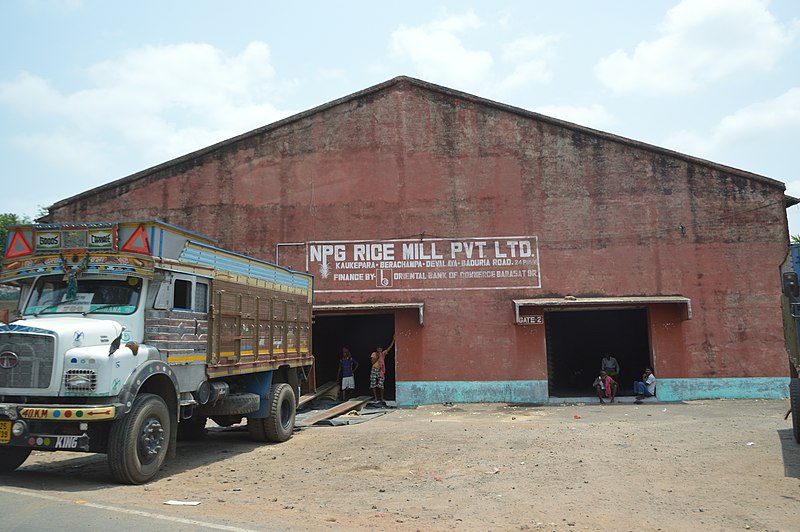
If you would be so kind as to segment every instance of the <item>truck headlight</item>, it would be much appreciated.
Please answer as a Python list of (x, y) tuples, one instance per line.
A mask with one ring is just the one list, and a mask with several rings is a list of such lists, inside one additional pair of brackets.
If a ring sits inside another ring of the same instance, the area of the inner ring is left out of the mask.
[(96, 387), (97, 377), (94, 370), (69, 370), (65, 373), (64, 380), (64, 384), (67, 389), (71, 391), (94, 391)]

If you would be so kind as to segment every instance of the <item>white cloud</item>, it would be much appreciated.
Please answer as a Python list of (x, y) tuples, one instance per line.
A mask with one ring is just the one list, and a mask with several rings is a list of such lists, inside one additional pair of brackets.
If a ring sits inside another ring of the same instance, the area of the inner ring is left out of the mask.
[(512, 71), (497, 82), (495, 88), (501, 96), (516, 90), (524, 88), (533, 84), (546, 84), (552, 80), (552, 74), (548, 65), (552, 55), (552, 46), (559, 39), (555, 36), (549, 35), (528, 35), (503, 45), (501, 57), (504, 62), (512, 65)]
[(456, 35), (470, 29), (475, 29), (481, 26), (479, 18), (471, 11), (463, 15), (448, 16), (417, 27), (409, 27), (402, 25), (392, 33), (391, 40), (393, 51), (398, 58), (410, 60), (423, 78), (458, 87), (468, 87), (477, 85), (488, 76), (493, 63), (491, 53), (481, 50), (468, 50)]
[[(37, 153), (45, 153), (52, 147), (52, 155), (61, 167), (79, 173), (101, 174), (113, 171), (117, 146), (124, 145), (126, 150), (137, 154), (140, 164), (155, 164), (267, 124), (291, 114), (269, 103), (292, 85), (276, 81), (268, 45), (254, 41), (238, 55), (228, 55), (207, 44), (188, 43), (165, 46), (150, 46), (130, 51), (120, 58), (93, 65), (87, 71), (90, 87), (63, 95), (46, 81), (31, 74), (23, 74), (13, 81), (0, 84), (0, 104), (22, 113), (45, 117), (52, 130), (34, 137), (19, 137), (16, 144)], [(69, 153), (82, 153), (81, 157), (71, 157)]]
[(767, 0), (684, 0), (669, 11), (659, 28), (660, 36), (656, 39), (639, 43), (631, 54), (623, 50), (618, 50), (601, 60), (595, 67), (595, 73), (602, 83), (618, 92), (648, 91), (655, 93), (682, 93), (736, 75), (769, 71), (791, 43), (796, 29), (783, 27), (769, 11)]
[(46, 81), (27, 72), (23, 72), (13, 81), (0, 83), (0, 103), (19, 112), (29, 114), (42, 114), (52, 112), (58, 112), (63, 106), (63, 100), (60, 94), (49, 86)]
[(475, 29), (479, 28), (483, 25), (480, 19), (472, 10), (461, 15), (453, 15), (447, 16), (432, 22), (427, 25), (428, 28), (435, 31), (441, 31), (449, 33), (458, 33), (463, 32), (469, 29)]
[(13, 140), (14, 145), (23, 150), (37, 154), (37, 158), (55, 168), (69, 168), (75, 173), (87, 175), (97, 175), (109, 167), (113, 163), (114, 155), (120, 155), (109, 150), (101, 144), (85, 137), (73, 136), (56, 133), (49, 135), (45, 134), (21, 136)]
[(506, 9), (502, 9), (498, 11), (496, 21), (497, 26), (504, 31), (511, 27), (511, 23), (513, 19), (513, 14), (511, 10)]
[(538, 59), (533, 59), (515, 65), (509, 74), (498, 81), (493, 88), (492, 92), (497, 94), (501, 97), (509, 93), (529, 86), (532, 84), (544, 84), (548, 82), (552, 79), (552, 75), (547, 66), (546, 60)]
[[(494, 70), (496, 66), (495, 58), (489, 50), (469, 49), (462, 40), (462, 35), (470, 30), (480, 30), (483, 26), (482, 21), (471, 11), (461, 15), (449, 15), (416, 27), (401, 26), (393, 32), (391, 39), (392, 49), (397, 58), (410, 61), (420, 77), (463, 90), (489, 93), (502, 97), (508, 93), (531, 85), (548, 83), (553, 77), (548, 67), (552, 45), (558, 37), (546, 35), (531, 35), (522, 37), (502, 45), (499, 56), (502, 64), (506, 67), (508, 74), (498, 77)], [(499, 26), (509, 14), (500, 12)]]
[(517, 62), (526, 60), (533, 56), (542, 55), (547, 53), (550, 46), (556, 39), (556, 37), (547, 35), (539, 35), (533, 36), (529, 35), (504, 44), (502, 56), (503, 60), (507, 62)]
[(533, 110), (538, 113), (595, 129), (606, 129), (614, 123), (613, 117), (604, 106), (597, 104), (583, 107), (578, 106), (552, 105), (538, 107)]
[(30, 7), (37, 10), (53, 10), (67, 12), (76, 11), (83, 8), (85, 3), (83, 0), (26, 0), (25, 3)]
[(776, 136), (796, 142), (797, 132), (800, 128), (800, 88), (794, 88), (771, 100), (756, 103), (743, 108), (719, 121), (709, 132), (695, 132), (685, 131), (677, 133), (667, 139), (666, 144), (686, 153), (695, 153), (705, 157), (711, 157), (735, 144), (762, 141), (767, 137)]
[(343, 82), (348, 80), (348, 74), (345, 68), (318, 67), (314, 72), (314, 76), (317, 82)]

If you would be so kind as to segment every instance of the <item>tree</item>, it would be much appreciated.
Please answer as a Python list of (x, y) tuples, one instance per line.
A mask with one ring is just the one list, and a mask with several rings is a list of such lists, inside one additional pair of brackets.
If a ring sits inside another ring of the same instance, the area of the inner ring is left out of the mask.
[(800, 244), (800, 235), (791, 235), (790, 238), (790, 243), (795, 244)]

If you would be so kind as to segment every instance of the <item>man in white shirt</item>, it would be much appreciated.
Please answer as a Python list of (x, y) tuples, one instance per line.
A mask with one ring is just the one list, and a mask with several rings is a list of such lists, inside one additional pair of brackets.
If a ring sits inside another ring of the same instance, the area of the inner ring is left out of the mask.
[(650, 368), (645, 368), (644, 374), (642, 376), (642, 381), (634, 381), (634, 390), (636, 394), (636, 398), (635, 403), (640, 404), (644, 398), (655, 396), (656, 380)]

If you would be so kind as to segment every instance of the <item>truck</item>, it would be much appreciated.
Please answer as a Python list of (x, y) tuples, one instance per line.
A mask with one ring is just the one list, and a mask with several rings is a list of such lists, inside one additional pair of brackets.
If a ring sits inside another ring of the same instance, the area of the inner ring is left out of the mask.
[(19, 225), (9, 228), (0, 273), (0, 285), (17, 287), (19, 296), (15, 318), (0, 326), (0, 472), (12, 471), (22, 465), (33, 450), (54, 451), (64, 450), (106, 454), (112, 478), (123, 484), (142, 484), (154, 478), (166, 459), (176, 456), (178, 439), (203, 437), (208, 419), (223, 427), (245, 422), (250, 437), (257, 441), (284, 442), (293, 435), (297, 402), (304, 389), (313, 390), (312, 318), (313, 276), (216, 247), (215, 240), (157, 220)]
[(789, 360), (790, 379), (789, 384), (789, 394), (794, 438), (796, 442), (800, 444), (800, 381), (798, 377), (800, 370), (800, 284), (798, 277), (800, 270), (800, 244), (790, 244), (788, 253), (781, 267), (782, 301), (782, 307), (785, 345)]

